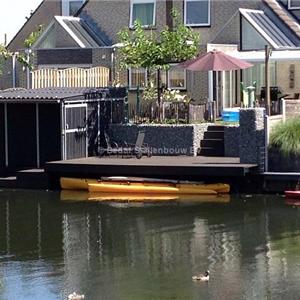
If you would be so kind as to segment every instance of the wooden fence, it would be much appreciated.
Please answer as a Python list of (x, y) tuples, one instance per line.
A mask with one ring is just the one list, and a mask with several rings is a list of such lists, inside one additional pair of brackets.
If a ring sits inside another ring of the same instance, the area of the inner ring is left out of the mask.
[[(205, 104), (197, 105), (193, 104), (189, 104), (181, 102), (176, 103), (168, 102), (164, 102), (162, 105), (161, 114), (163, 121), (167, 123), (195, 123), (204, 121), (207, 117), (207, 105)], [(159, 117), (159, 108), (157, 102), (142, 102), (138, 108), (136, 104), (129, 103), (129, 119), (135, 122), (149, 122), (158, 121)]]
[(32, 80), (32, 88), (35, 89), (39, 88), (58, 87), (105, 87), (109, 85), (109, 69), (104, 67), (96, 67), (87, 69), (79, 68), (57, 69), (42, 69), (36, 70), (31, 72)]

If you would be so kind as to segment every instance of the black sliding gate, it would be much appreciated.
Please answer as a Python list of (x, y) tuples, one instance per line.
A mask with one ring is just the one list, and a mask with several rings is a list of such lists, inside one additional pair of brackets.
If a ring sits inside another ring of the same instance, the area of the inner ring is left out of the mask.
[(88, 136), (87, 131), (88, 107), (88, 103), (71, 104), (73, 103), (67, 103), (64, 105), (63, 116), (63, 122), (64, 126), (63, 133), (63, 149), (62, 151), (63, 155), (63, 159), (70, 159), (84, 157), (88, 157)]

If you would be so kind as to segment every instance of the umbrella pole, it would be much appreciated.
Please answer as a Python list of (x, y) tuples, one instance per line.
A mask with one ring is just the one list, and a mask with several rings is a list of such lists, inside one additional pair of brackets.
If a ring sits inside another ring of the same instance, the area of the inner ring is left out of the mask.
[(219, 105), (219, 73), (220, 72), (216, 71), (216, 101), (215, 105), (214, 118), (214, 123), (216, 120), (218, 115)]
[[(216, 94), (217, 86), (217, 82), (215, 85), (214, 78), (214, 71), (212, 71), (212, 81), (213, 89), (211, 103), (211, 110), (210, 115), (211, 113), (211, 118), (210, 120), (214, 123), (216, 120), (216, 104), (217, 92)], [(215, 90), (215, 94), (214, 96), (214, 92)], [(215, 77), (216, 79), (216, 76)]]

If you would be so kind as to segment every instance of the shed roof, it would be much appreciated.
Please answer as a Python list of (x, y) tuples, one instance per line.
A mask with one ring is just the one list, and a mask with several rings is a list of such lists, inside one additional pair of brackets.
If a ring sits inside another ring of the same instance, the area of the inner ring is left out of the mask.
[(72, 88), (67, 87), (63, 88), (57, 88), (51, 87), (53, 88), (27, 89), (19, 88), (3, 90), (0, 90), (0, 101), (15, 102), (31, 102), (58, 102), (66, 100), (71, 101), (95, 101), (99, 100), (103, 101), (110, 100), (119, 100), (124, 99), (127, 95), (127, 89), (124, 87), (115, 87), (93, 88), (90, 87)]
[(55, 101), (80, 97), (84, 97), (86, 93), (91, 90), (87, 88), (52, 88), (30, 89), (26, 89), (18, 88), (16, 89), (9, 89), (0, 91), (0, 101), (3, 100), (37, 100), (35, 101), (42, 100), (55, 100)]

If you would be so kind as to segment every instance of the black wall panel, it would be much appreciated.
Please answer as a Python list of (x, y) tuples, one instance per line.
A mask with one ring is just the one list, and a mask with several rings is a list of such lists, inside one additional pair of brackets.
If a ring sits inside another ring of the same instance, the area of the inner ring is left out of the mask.
[(60, 113), (60, 104), (39, 104), (39, 129), (40, 159), (41, 167), (47, 162), (61, 159), (61, 136)]
[(62, 65), (66, 64), (70, 65), (70, 64), (74, 65), (79, 64), (92, 64), (92, 49), (43, 49), (37, 51), (37, 64), (40, 65), (53, 65), (51, 64), (58, 65)]
[(5, 133), (4, 116), (4, 104), (0, 104), (0, 172), (1, 174), (1, 169), (4, 168), (5, 164)]
[(12, 169), (12, 168), (19, 169), (29, 167), (31, 168), (36, 167), (37, 156), (36, 145), (36, 113), (35, 104), (8, 104), (7, 107), (8, 136), (8, 160), (9, 168)]

